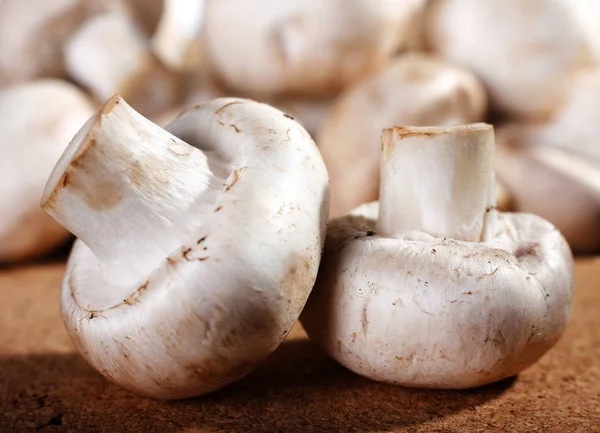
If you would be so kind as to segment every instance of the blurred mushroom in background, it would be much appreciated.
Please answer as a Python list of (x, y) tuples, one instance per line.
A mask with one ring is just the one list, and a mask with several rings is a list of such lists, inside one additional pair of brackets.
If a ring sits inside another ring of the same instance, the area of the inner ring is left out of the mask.
[(469, 69), (481, 79), (489, 92), (492, 109), (500, 111), (513, 118), (541, 119), (551, 115), (563, 97), (565, 81), (570, 74), (592, 63), (591, 49), (573, 12), (562, 0), (507, 0), (497, 1), (461, 0), (431, 0), (425, 12), (424, 25), (425, 44), (435, 53), (448, 61)]
[(145, 36), (127, 15), (114, 12), (94, 16), (84, 23), (67, 43), (65, 50), (66, 63), (69, 74), (79, 83), (90, 90), (99, 101), (103, 101), (118, 93), (130, 101), (132, 106), (145, 115), (149, 115), (165, 111), (182, 100), (181, 78), (175, 73), (167, 69), (150, 50), (149, 38)]
[(130, 17), (141, 24), (145, 23), (147, 30), (151, 30), (151, 12), (161, 8), (162, 0), (143, 0), (143, 6), (141, 0), (2, 0), (0, 4), (0, 88), (41, 77), (66, 77), (63, 53), (63, 48), (66, 42), (85, 20), (99, 12), (114, 11)]
[(208, 0), (206, 4), (205, 42), (207, 60), (213, 71), (228, 88), (243, 92), (249, 96), (260, 97), (283, 95), (293, 95), (321, 97), (333, 94), (383, 67), (408, 37), (407, 30), (412, 17), (425, 2), (421, 0), (393, 0), (383, 1), (361, 0), (290, 0), (283, 2), (276, 0), (264, 0), (252, 2), (253, 13), (248, 10), (249, 3), (244, 0)]
[(499, 176), (505, 183), (514, 199), (514, 205), (518, 211), (536, 213), (551, 221), (564, 235), (576, 253), (588, 253), (600, 250), (600, 69), (591, 69), (573, 75), (568, 82), (568, 90), (562, 105), (548, 122), (511, 124), (504, 125), (498, 130), (497, 169)]
[(77, 131), (94, 113), (95, 107), (83, 92), (70, 83), (55, 79), (44, 79), (14, 86), (0, 91), (0, 146), (2, 153), (0, 160), (0, 209), (2, 213), (0, 220), (0, 264), (38, 257), (53, 250), (67, 239), (69, 233), (40, 209), (40, 201), (46, 182), (56, 163)]
[(332, 194), (331, 217), (335, 218), (363, 203), (376, 200), (378, 196), (381, 134), (383, 129), (398, 125), (424, 126), (431, 125), (453, 125), (477, 122), (486, 118), (487, 98), (483, 86), (472, 73), (427, 55), (414, 53), (401, 56), (391, 62), (386, 68), (345, 92), (338, 98), (324, 122), (317, 141), (329, 170)]
[(327, 111), (338, 93), (386, 66), (398, 50), (408, 48), (416, 37), (415, 19), (425, 5), (426, 0), (393, 0), (383, 1), (361, 0), (288, 0), (284, 2), (273, 0), (262, 0), (252, 3), (252, 9), (248, 10), (248, 2), (241, 0), (224, 1), (206, 0), (204, 40), (207, 68), (229, 94), (256, 99), (273, 105), (287, 112), (301, 122), (311, 134), (316, 135)]

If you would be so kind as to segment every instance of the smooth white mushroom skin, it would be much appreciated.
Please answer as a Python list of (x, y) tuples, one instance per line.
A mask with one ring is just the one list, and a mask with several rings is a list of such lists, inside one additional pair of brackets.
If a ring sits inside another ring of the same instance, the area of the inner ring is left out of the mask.
[(488, 89), (493, 107), (515, 117), (526, 118), (545, 118), (560, 104), (565, 80), (572, 72), (589, 64), (591, 60), (589, 47), (573, 13), (563, 0), (505, 0), (501, 2), (472, 0), (432, 0), (428, 5), (425, 18), (425, 36), (427, 44), (433, 52), (453, 63), (472, 70), (484, 83)]
[(205, 0), (165, 0), (162, 15), (156, 31), (151, 40), (151, 45), (154, 53), (169, 67), (176, 70), (191, 70), (198, 69), (202, 64), (201, 32), (204, 24), (204, 14)]
[[(379, 233), (377, 227), (381, 222), (380, 207), (394, 205), (399, 211), (403, 206), (402, 201), (391, 203), (372, 203), (361, 206), (345, 216), (330, 222), (325, 250), (317, 282), (300, 319), (310, 337), (331, 356), (350, 370), (375, 380), (411, 387), (453, 389), (477, 387), (515, 375), (536, 361), (558, 340), (569, 320), (573, 286), (573, 261), (568, 245), (558, 230), (542, 218), (529, 214), (499, 213), (492, 208), (480, 215), (486, 228), (479, 243), (443, 236), (432, 236), (420, 229), (429, 225), (416, 221), (414, 228), (400, 221), (398, 230), (391, 235)], [(473, 157), (490, 171), (488, 176), (475, 175), (472, 186), (475, 197), (488, 196), (493, 150), (489, 145), (489, 131), (479, 126), (471, 130), (484, 155)], [(443, 171), (447, 176), (446, 192), (450, 198), (455, 179), (462, 183), (464, 174), (455, 172), (472, 168), (470, 161), (464, 166), (452, 164), (454, 155), (458, 164), (471, 158), (457, 153), (475, 150), (470, 146), (457, 144), (454, 148), (457, 155), (442, 152), (433, 158), (437, 169), (445, 159), (449, 164)], [(427, 137), (432, 128), (411, 128), (416, 135), (424, 134), (425, 154), (431, 157), (428, 148), (439, 143), (444, 151), (452, 149), (444, 143), (457, 130), (437, 128), (438, 133)], [(421, 205), (428, 208), (439, 206), (425, 195), (432, 185), (426, 180), (422, 183), (396, 184), (397, 189), (422, 190)], [(410, 148), (401, 142), (406, 139), (396, 133), (386, 147), (400, 145), (401, 151), (391, 159), (407, 157)], [(472, 200), (472, 209), (483, 209), (484, 201)], [(420, 211), (406, 204), (405, 213), (416, 215)], [(415, 139), (412, 148), (416, 157), (422, 150)], [(466, 190), (457, 196), (470, 201)], [(430, 171), (421, 171), (424, 181)], [(456, 232), (450, 223), (448, 233)], [(381, 200), (389, 200), (389, 195), (382, 195)], [(462, 206), (457, 199), (457, 212)]]
[[(564, 130), (550, 142), (544, 139), (552, 137), (541, 130), (521, 125), (505, 125), (498, 130), (496, 165), (498, 175), (512, 196), (514, 210), (538, 214), (547, 219), (561, 231), (575, 253), (591, 253), (600, 250), (600, 223), (598, 219), (600, 212), (600, 172), (596, 158), (590, 157), (596, 146), (594, 141), (577, 142), (578, 137), (584, 138), (587, 131), (575, 130)], [(590, 146), (588, 155), (579, 154), (575, 149), (579, 150), (585, 142)], [(555, 144), (559, 141), (563, 144), (562, 148)], [(548, 132), (553, 127), (546, 127)]]
[(65, 48), (65, 60), (69, 74), (79, 83), (89, 89), (100, 100), (106, 100), (116, 93), (120, 93), (131, 102), (132, 106), (143, 113), (149, 115), (167, 110), (181, 99), (180, 77), (166, 69), (150, 51), (149, 40), (136, 26), (133, 20), (124, 14), (115, 12), (98, 15), (85, 22), (71, 38)]
[(381, 131), (394, 125), (452, 125), (476, 122), (485, 119), (487, 100), (483, 87), (472, 73), (423, 54), (411, 54), (399, 57), (390, 63), (384, 70), (362, 82), (339, 97), (334, 103), (323, 123), (317, 142), (329, 170), (332, 193), (331, 217), (335, 218), (363, 203), (375, 200), (378, 198), (381, 137)]
[(94, 107), (84, 93), (74, 86), (61, 80), (47, 79), (14, 86), (0, 91), (0, 146), (2, 154), (0, 158), (0, 207), (2, 214), (0, 221), (0, 264), (37, 257), (51, 251), (67, 239), (68, 233), (39, 208), (39, 199), (47, 179), (71, 138), (79, 128), (94, 112)]
[[(327, 171), (313, 140), (299, 124), (272, 107), (247, 100), (230, 98), (216, 99), (184, 112), (163, 132), (133, 111), (123, 100), (115, 96), (77, 136), (50, 178), (42, 206), (64, 224), (76, 228), (79, 238), (70, 257), (62, 289), (63, 320), (75, 344), (87, 361), (106, 377), (139, 394), (161, 398), (182, 398), (204, 394), (219, 389), (249, 373), (274, 351), (297, 320), (314, 283), (324, 243), (329, 199)], [(97, 181), (101, 177), (112, 184), (109, 188)]]
[(205, 44), (207, 60), (214, 71), (229, 88), (260, 98), (288, 95), (323, 97), (333, 94), (383, 67), (408, 36), (407, 29), (411, 20), (423, 6), (423, 0), (391, 0), (383, 1), (361, 0), (265, 0), (250, 2), (243, 0), (206, 0)]

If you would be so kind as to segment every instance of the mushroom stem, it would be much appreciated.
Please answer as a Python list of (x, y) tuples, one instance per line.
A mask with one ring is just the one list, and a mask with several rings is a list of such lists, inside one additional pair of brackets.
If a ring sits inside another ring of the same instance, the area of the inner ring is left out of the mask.
[(396, 127), (384, 130), (382, 140), (382, 154), (380, 188), (380, 214), (376, 229), (383, 235), (392, 236), (399, 231), (417, 230), (436, 237), (447, 237), (452, 239), (476, 242), (485, 240), (492, 229), (491, 219), (495, 213), (489, 211), (495, 208), (495, 181), (493, 160), (494, 146), (493, 126), (480, 123), (476, 124), (448, 127)]
[(89, 247), (107, 267), (108, 274), (119, 275), (119, 282), (130, 284), (148, 275), (170, 254), (190, 240), (191, 233), (197, 229), (211, 202), (209, 198), (212, 175), (205, 154), (162, 129), (139, 114), (118, 95), (108, 100), (100, 112), (89, 120), (75, 136), (57, 164), (47, 183), (42, 199), (42, 208)]

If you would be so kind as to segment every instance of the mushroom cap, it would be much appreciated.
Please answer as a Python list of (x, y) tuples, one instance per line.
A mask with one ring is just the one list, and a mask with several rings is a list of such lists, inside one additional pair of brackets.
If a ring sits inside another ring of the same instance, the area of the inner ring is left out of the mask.
[(258, 97), (296, 94), (304, 96), (323, 96), (334, 93), (384, 66), (403, 42), (410, 19), (423, 6), (424, 0), (393, 0), (383, 1), (361, 0), (288, 0), (284, 1), (270, 0), (254, 1), (249, 13), (247, 2), (240, 0), (226, 1), (208, 0), (206, 5), (205, 42), (207, 60), (217, 74), (228, 87)]
[(460, 389), (484, 385), (516, 374), (534, 362), (558, 340), (569, 319), (573, 285), (573, 265), (569, 247), (561, 235), (551, 224), (536, 216), (527, 214), (498, 214), (495, 236), (485, 242), (475, 243), (433, 237), (417, 231), (400, 232), (385, 239), (373, 232), (378, 215), (378, 203), (370, 203), (356, 209), (347, 215), (330, 223), (325, 250), (317, 282), (300, 320), (309, 334), (329, 355), (354, 372), (379, 381), (414, 387)]
[(197, 198), (210, 201), (191, 223), (202, 223), (187, 243), (164, 260), (147, 278), (135, 285), (124, 287), (117, 281), (109, 281), (97, 256), (81, 241), (76, 242), (69, 260), (62, 290), (63, 318), (73, 341), (88, 362), (109, 379), (140, 394), (160, 398), (181, 398), (203, 394), (223, 387), (253, 370), (279, 345), (297, 319), (315, 281), (325, 237), (329, 194), (326, 168), (312, 139), (300, 125), (272, 107), (247, 100), (225, 98), (209, 101), (185, 112), (167, 128), (169, 132), (204, 152), (215, 179), (213, 193)]
[(477, 122), (485, 117), (487, 101), (484, 89), (472, 73), (427, 55), (419, 54), (408, 54), (395, 59), (384, 69), (338, 97), (325, 119), (317, 140), (330, 174), (332, 193), (332, 217), (337, 217), (360, 204), (377, 199), (379, 188), (381, 134), (383, 129), (399, 124), (417, 126), (436, 125), (445, 126)]
[[(547, 219), (560, 230), (576, 253), (588, 253), (597, 251), (600, 247), (600, 225), (598, 218), (600, 211), (600, 172), (596, 159), (589, 157), (593, 152), (597, 152), (595, 142), (586, 141), (586, 127), (588, 132), (593, 126), (584, 126), (584, 130), (561, 130), (549, 142), (551, 127), (544, 131), (525, 125), (508, 124), (497, 129), (496, 168), (499, 177), (512, 197), (515, 211), (535, 213)], [(588, 156), (567, 148), (571, 146), (579, 151), (581, 144), (590, 146)], [(556, 146), (557, 141), (561, 142), (563, 148)]]
[(0, 207), (2, 214), (0, 221), (0, 263), (32, 258), (48, 252), (60, 245), (68, 236), (67, 232), (39, 208), (39, 200), (49, 175), (72, 137), (83, 123), (94, 113), (94, 107), (84, 93), (72, 84), (57, 79), (47, 79), (14, 86), (0, 91), (0, 123), (2, 156), (0, 160)]
[(472, 70), (487, 86), (493, 106), (514, 116), (537, 118), (547, 116), (560, 102), (565, 78), (573, 71), (588, 64), (591, 60), (589, 49), (576, 19), (563, 0), (505, 0), (501, 2), (465, 0), (432, 0), (427, 8), (425, 16), (425, 37), (428, 45), (435, 53), (452, 62)]

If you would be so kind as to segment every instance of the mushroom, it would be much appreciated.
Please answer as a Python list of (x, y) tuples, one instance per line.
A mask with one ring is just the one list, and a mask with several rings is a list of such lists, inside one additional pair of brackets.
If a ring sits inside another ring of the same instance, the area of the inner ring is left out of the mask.
[(128, 16), (120, 13), (107, 13), (94, 16), (84, 24), (80, 28), (67, 43), (65, 55), (68, 73), (78, 82), (89, 89), (100, 100), (106, 100), (116, 93), (120, 93), (131, 102), (132, 106), (147, 115), (151, 115), (165, 111), (180, 101), (182, 97), (180, 77), (166, 69), (150, 51), (149, 42)]
[(486, 85), (494, 108), (516, 118), (544, 118), (550, 115), (561, 100), (566, 78), (573, 72), (591, 63), (590, 49), (572, 12), (565, 4), (564, 0), (505, 0), (501, 2), (492, 1), (454, 0), (431, 0), (425, 14), (425, 37), (427, 45), (436, 53), (449, 61), (472, 70)]
[(317, 137), (317, 141), (329, 170), (332, 192), (332, 217), (337, 217), (360, 204), (377, 199), (379, 178), (381, 130), (397, 124), (416, 125), (452, 125), (484, 120), (487, 101), (483, 87), (472, 73), (426, 55), (420, 54), (409, 54), (397, 58), (379, 73), (362, 82), (339, 97), (329, 112)]
[(145, 9), (128, 7), (141, 0), (5, 0), (0, 2), (0, 73), (0, 88), (42, 77), (66, 77), (66, 72), (63, 53), (64, 44), (86, 19), (97, 13), (105, 11), (113, 11), (123, 14), (130, 14), (136, 21), (156, 4), (156, 0), (144, 0)]
[(54, 79), (46, 79), (17, 85), (0, 91), (0, 123), (2, 156), (0, 160), (0, 207), (2, 214), (0, 221), (0, 263), (8, 263), (40, 256), (54, 249), (67, 239), (69, 233), (39, 209), (39, 199), (47, 179), (70, 139), (84, 122), (94, 113), (94, 107), (84, 93), (70, 83)]
[(393, 0), (383, 1), (361, 0), (287, 0), (283, 2), (275, 0), (255, 1), (249, 11), (246, 0), (207, 0), (205, 12), (206, 17), (204, 39), (207, 62), (226, 87), (259, 98), (299, 95), (306, 98), (322, 98), (334, 94), (384, 66), (409, 35), (408, 29), (412, 18), (424, 6), (424, 0)]
[(217, 390), (249, 373), (274, 351), (296, 322), (315, 280), (324, 241), (328, 209), (328, 177), (322, 158), (306, 130), (275, 108), (247, 100), (231, 98), (216, 99), (184, 112), (165, 130), (148, 121), (117, 96), (108, 101), (99, 114), (86, 123), (74, 138), (50, 178), (41, 202), (44, 209), (77, 237), (64, 278), (61, 301), (65, 326), (83, 357), (105, 377), (138, 394), (159, 398), (184, 398)]
[(165, 0), (162, 15), (156, 31), (151, 40), (151, 45), (154, 52), (163, 63), (172, 69), (184, 71), (198, 69), (202, 64), (201, 32), (204, 21), (204, 8), (205, 0)]
[(363, 205), (331, 223), (317, 282), (300, 320), (310, 336), (331, 356), (350, 370), (375, 380), (412, 387), (458, 389), (474, 387), (494, 382), (518, 373), (541, 357), (558, 340), (569, 320), (573, 286), (573, 260), (567, 243), (557, 229), (537, 215), (501, 213), (494, 209), (494, 137), (491, 125), (475, 124), (449, 127), (398, 127), (384, 130), (380, 201)]

